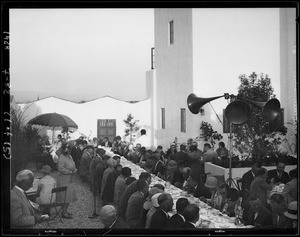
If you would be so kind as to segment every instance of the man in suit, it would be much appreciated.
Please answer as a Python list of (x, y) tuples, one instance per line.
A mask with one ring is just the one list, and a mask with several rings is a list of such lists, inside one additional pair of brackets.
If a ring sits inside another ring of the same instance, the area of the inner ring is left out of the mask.
[(251, 170), (250, 170), (243, 175), (242, 178), (242, 183), (241, 190), (249, 192), (251, 183), (256, 177), (257, 173), (257, 171), (260, 167), (261, 169), (261, 163), (259, 162), (253, 161)]
[(154, 156), (150, 157), (150, 158), (154, 157), (153, 158), (155, 161), (155, 163), (152, 169), (151, 168), (151, 173), (152, 173), (157, 176), (163, 176), (165, 172), (166, 168), (162, 160), (160, 159), (156, 156)]
[(167, 226), (170, 218), (168, 214), (168, 212), (172, 211), (173, 205), (173, 199), (171, 195), (171, 194), (166, 193), (162, 193), (158, 198), (158, 201), (159, 207), (155, 212), (152, 217), (150, 223), (150, 229), (157, 229), (161, 230), (166, 229)]
[[(119, 203), (118, 211), (117, 215), (125, 219), (126, 210), (127, 210), (128, 201), (130, 197), (133, 193), (137, 191), (137, 187), (136, 185), (138, 180), (136, 180), (127, 186), (123, 194), (121, 195)], [(144, 172), (142, 172), (139, 177), (139, 179), (143, 179), (147, 181), (148, 185), (152, 184), (151, 183), (151, 177), (150, 173)]]
[(178, 229), (179, 226), (185, 222), (185, 219), (183, 215), (183, 212), (186, 207), (189, 203), (188, 199), (186, 198), (179, 198), (176, 203), (176, 207), (177, 213), (175, 214), (171, 217), (167, 227), (167, 229)]
[(279, 227), (279, 223), (280, 217), (281, 219), (284, 214), (284, 213), (288, 208), (287, 204), (285, 202), (284, 197), (283, 195), (279, 193), (274, 193), (270, 198), (270, 205), (272, 209), (272, 213), (273, 219), (272, 217), (273, 222), (273, 226), (274, 228), (278, 228)]
[(82, 155), (82, 151), (83, 147), (82, 141), (78, 139), (74, 141), (74, 145), (71, 149), (71, 155), (75, 163), (76, 167), (79, 167), (80, 163), (80, 159)]
[(288, 181), (289, 183), (289, 177), (288, 173), (284, 171), (285, 167), (285, 163), (283, 161), (279, 160), (276, 163), (277, 168), (272, 170), (269, 170), (268, 173), (268, 177), (267, 181), (269, 182), (272, 178), (274, 178), (274, 182), (275, 184), (280, 183), (284, 183), (285, 185)]
[(106, 205), (102, 207), (99, 214), (100, 219), (106, 229), (127, 229), (128, 227), (128, 225), (123, 221), (117, 217), (117, 213), (115, 207), (111, 205)]
[(196, 228), (196, 224), (199, 219), (199, 207), (195, 204), (190, 204), (184, 209), (183, 213), (184, 219), (185, 217), (185, 222), (178, 227), (181, 229), (191, 229)]
[(246, 222), (245, 224), (248, 225), (253, 225), (255, 229), (256, 228), (272, 228), (272, 215), (268, 209), (264, 206), (259, 198), (256, 194), (251, 194), (249, 197), (250, 210), (249, 211), (249, 218)]
[(124, 192), (127, 186), (126, 181), (127, 178), (131, 176), (131, 169), (128, 167), (123, 167), (121, 171), (121, 173), (118, 177), (115, 182), (114, 191), (114, 203), (117, 207), (119, 205), (119, 201), (121, 196)]
[(218, 156), (217, 152), (213, 150), (213, 149), (209, 143), (205, 143), (204, 145), (204, 149), (202, 150), (204, 150), (203, 159), (204, 162), (212, 162), (212, 163), (218, 160)]
[(36, 224), (41, 222), (48, 218), (47, 216), (43, 216), (40, 214), (38, 214), (31, 204), (27, 197), (25, 192), (32, 187), (34, 178), (34, 174), (29, 170), (22, 170), (17, 174), (16, 179), (16, 183), (11, 192), (11, 202), (10, 219), (11, 229), (33, 229)]
[(149, 188), (148, 184), (146, 180), (140, 179), (137, 181), (136, 188), (137, 186), (137, 191), (131, 195), (128, 201), (128, 203), (126, 211), (126, 220), (130, 227), (131, 228), (144, 228), (144, 226), (142, 226), (142, 221), (143, 205), (146, 199), (145, 197), (147, 193)]
[(181, 144), (180, 147), (180, 151), (175, 154), (175, 161), (176, 161), (178, 166), (188, 167), (189, 156), (186, 152), (186, 146), (185, 144)]
[(92, 145), (88, 145), (83, 153), (83, 154), (80, 160), (79, 175), (82, 181), (84, 182), (88, 182), (90, 177), (89, 171), (90, 165), (90, 161), (91, 163), (94, 153), (94, 148)]

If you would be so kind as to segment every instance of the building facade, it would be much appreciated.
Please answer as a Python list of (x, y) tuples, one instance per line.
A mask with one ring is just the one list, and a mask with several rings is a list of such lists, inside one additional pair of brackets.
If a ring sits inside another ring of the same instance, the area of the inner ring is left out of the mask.
[[(155, 28), (155, 68), (147, 72), (147, 88), (151, 103), (151, 126), (153, 130), (153, 146), (162, 145), (166, 148), (177, 136), (179, 144), (185, 142), (190, 138), (197, 138), (201, 133), (200, 128), (202, 121), (212, 124), (214, 130), (223, 133), (223, 111), (230, 102), (224, 98), (217, 99), (203, 105), (203, 113), (195, 115), (190, 112), (187, 106), (187, 98), (190, 93), (195, 93), (198, 97), (207, 98), (221, 96), (227, 93), (236, 95), (240, 84), (238, 77), (243, 74), (247, 76), (253, 72), (266, 74), (270, 77), (274, 93), (279, 100), (283, 102), (281, 107), (288, 111), (293, 110), (292, 105), (284, 102), (288, 100), (288, 91), (296, 89), (295, 66), (296, 59), (290, 56), (288, 61), (284, 55), (286, 40), (292, 44), (296, 41), (295, 32), (295, 9), (225, 9), (185, 8), (181, 9), (162, 8), (154, 10)], [(223, 134), (223, 140), (228, 147), (228, 134)], [(294, 116), (289, 111), (285, 115), (286, 121)], [(287, 36), (282, 28), (290, 32)], [(293, 11), (293, 15), (285, 11)], [(283, 68), (288, 75), (284, 75)], [(282, 88), (282, 84), (289, 85)]]

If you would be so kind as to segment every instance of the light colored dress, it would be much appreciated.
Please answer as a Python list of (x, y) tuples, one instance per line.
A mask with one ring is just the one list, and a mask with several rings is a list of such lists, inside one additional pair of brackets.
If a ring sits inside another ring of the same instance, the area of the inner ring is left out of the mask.
[[(71, 155), (65, 155), (61, 154), (58, 161), (58, 170), (57, 183), (57, 187), (60, 187), (67, 186), (66, 203), (69, 203), (77, 201), (77, 197), (75, 187), (73, 181), (74, 175), (76, 174), (72, 174), (70, 173), (76, 169), (75, 163), (73, 160)], [(62, 192), (63, 193), (58, 193), (56, 198), (57, 202), (63, 202), (64, 197), (64, 193)]]
[[(38, 181), (37, 185), (39, 186), (41, 185), (42, 187), (40, 192), (39, 197), (36, 198), (36, 203), (40, 204), (41, 205), (45, 205), (50, 204), (51, 194), (53, 188), (56, 188), (56, 183), (55, 179), (51, 176), (50, 175), (46, 175)], [(56, 198), (56, 194), (53, 194), (52, 198), (52, 202), (55, 202)]]

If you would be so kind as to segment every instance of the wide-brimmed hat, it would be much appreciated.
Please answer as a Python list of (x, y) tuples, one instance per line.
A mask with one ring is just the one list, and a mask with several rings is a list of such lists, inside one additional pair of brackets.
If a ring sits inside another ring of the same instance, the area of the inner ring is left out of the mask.
[(291, 202), (288, 206), (287, 212), (286, 210), (284, 213), (284, 215), (289, 218), (292, 219), (297, 219), (297, 214), (298, 210), (297, 209), (297, 201), (295, 201)]
[(151, 198), (156, 194), (158, 193), (162, 193), (164, 191), (162, 190), (161, 190), (156, 187), (152, 187), (149, 192), (149, 194), (147, 200), (145, 201), (143, 206), (145, 210), (149, 210), (153, 205)]
[(163, 193), (157, 193), (153, 195), (151, 199), (152, 205), (155, 207), (159, 207), (158, 201), (158, 197)]
[(214, 177), (207, 177), (205, 184), (206, 187), (211, 188), (216, 188), (218, 184), (218, 180)]
[(49, 165), (45, 165), (44, 167), (43, 165), (41, 172), (45, 173), (46, 174), (50, 174), (51, 172), (51, 167)]

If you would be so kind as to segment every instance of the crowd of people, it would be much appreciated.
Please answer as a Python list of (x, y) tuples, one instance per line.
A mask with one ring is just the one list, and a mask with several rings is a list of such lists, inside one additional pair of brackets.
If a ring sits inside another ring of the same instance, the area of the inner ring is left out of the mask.
[[(89, 142), (81, 138), (74, 141), (64, 141), (60, 136), (52, 152), (52, 161), (44, 158), (42, 172), (44, 176), (39, 180), (36, 203), (40, 204), (38, 211), (34, 209), (24, 193), (33, 185), (33, 173), (28, 170), (23, 170), (18, 173), (15, 185), (11, 192), (11, 224), (13, 228), (33, 228), (35, 224), (45, 220), (45, 214), (51, 214), (47, 208), (52, 187), (67, 187), (67, 191), (65, 203), (62, 208), (62, 218), (72, 219), (72, 213), (67, 212), (69, 204), (77, 201), (76, 192), (73, 180), (76, 174), (84, 184), (88, 185), (92, 193), (103, 204), (99, 214), (105, 228), (160, 229), (184, 229), (195, 228), (199, 218), (199, 207), (194, 203), (189, 203), (188, 199), (184, 197), (178, 199), (176, 203), (176, 214), (169, 216), (174, 204), (172, 194), (165, 192), (165, 187), (160, 184), (151, 185), (151, 174), (156, 176), (198, 198), (209, 205), (230, 217), (236, 217), (237, 220), (246, 225), (251, 225), (255, 228), (297, 228), (297, 169), (291, 170), (289, 174), (284, 171), (285, 165), (282, 161), (278, 160), (276, 169), (268, 171), (257, 161), (253, 162), (251, 170), (245, 173), (241, 180), (241, 189), (231, 187), (225, 182), (221, 182), (213, 175), (205, 173), (205, 162), (221, 163), (226, 161), (229, 153), (223, 142), (219, 142), (219, 147), (215, 152), (209, 143), (205, 143), (202, 151), (196, 142), (189, 144), (180, 144), (172, 143), (166, 151), (160, 145), (154, 150), (149, 149), (146, 139), (140, 139), (136, 142), (128, 144), (118, 136), (111, 142), (106, 136), (100, 141), (96, 138)], [(138, 179), (133, 178), (130, 167), (123, 167), (120, 163), (121, 156), (143, 168), (146, 172), (141, 173)], [(284, 183), (284, 188), (282, 192), (269, 195), (273, 187)], [(56, 169), (58, 173), (56, 181), (49, 174)], [(109, 148), (114, 154), (111, 158), (102, 147)], [(55, 200), (60, 201), (62, 197), (57, 195)], [(140, 134), (145, 137), (145, 131)]]

